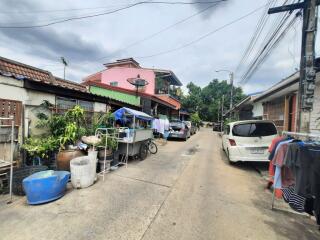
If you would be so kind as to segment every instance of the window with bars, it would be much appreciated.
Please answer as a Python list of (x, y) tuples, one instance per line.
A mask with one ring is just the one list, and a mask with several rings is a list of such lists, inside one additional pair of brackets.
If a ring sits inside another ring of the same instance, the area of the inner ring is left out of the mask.
[(89, 111), (93, 112), (94, 110), (94, 103), (92, 102), (81, 100), (74, 99), (62, 97), (57, 97), (56, 104), (57, 109), (60, 110), (68, 110), (73, 108), (74, 106), (78, 105), (82, 107), (85, 111)]
[(87, 124), (91, 124), (93, 119), (94, 111), (94, 102), (92, 102), (81, 100), (63, 97), (57, 97), (56, 100), (56, 112), (60, 114), (64, 114), (67, 110), (72, 109), (74, 106), (78, 105), (84, 109), (85, 113), (85, 119)]

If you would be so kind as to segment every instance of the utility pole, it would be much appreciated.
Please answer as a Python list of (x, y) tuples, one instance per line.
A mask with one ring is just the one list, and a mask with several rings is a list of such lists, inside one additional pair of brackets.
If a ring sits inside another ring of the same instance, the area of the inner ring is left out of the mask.
[(288, 11), (292, 11), (298, 9), (303, 9), (302, 40), (301, 50), (300, 69), (300, 79), (299, 83), (298, 104), (299, 108), (298, 121), (297, 131), (309, 132), (310, 117), (310, 113), (313, 107), (314, 95), (316, 73), (314, 65), (315, 57), (315, 38), (317, 27), (317, 6), (320, 5), (320, 0), (304, 0), (303, 2), (272, 8), (269, 9), (268, 13), (270, 14)]
[[(230, 110), (232, 109), (233, 105), (233, 85), (234, 73), (232, 71), (228, 70), (217, 70), (214, 72), (227, 72), (229, 73), (230, 81), (231, 88), (230, 93)], [(231, 112), (230, 113), (231, 115)]]
[(231, 87), (230, 96), (231, 94), (230, 101), (230, 113), (231, 115), (231, 110), (233, 106), (233, 85), (234, 73), (232, 72), (230, 72), (230, 81)]
[(222, 99), (221, 112), (221, 124), (220, 122), (221, 126), (221, 132), (223, 129), (223, 120), (224, 106), (224, 95), (222, 95)]
[(218, 123), (220, 120), (220, 108), (221, 106), (220, 101), (219, 99), (218, 106)]

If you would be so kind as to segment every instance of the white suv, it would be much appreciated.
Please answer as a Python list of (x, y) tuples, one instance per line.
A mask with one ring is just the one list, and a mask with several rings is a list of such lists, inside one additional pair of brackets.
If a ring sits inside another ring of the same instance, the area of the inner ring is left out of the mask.
[(245, 161), (255, 161), (257, 162), (268, 161), (268, 148), (271, 143), (272, 139), (277, 136), (277, 130), (275, 125), (272, 121), (258, 120), (249, 120), (245, 121), (232, 122), (225, 126), (224, 132), (222, 136), (222, 147), (226, 154), (230, 162)]

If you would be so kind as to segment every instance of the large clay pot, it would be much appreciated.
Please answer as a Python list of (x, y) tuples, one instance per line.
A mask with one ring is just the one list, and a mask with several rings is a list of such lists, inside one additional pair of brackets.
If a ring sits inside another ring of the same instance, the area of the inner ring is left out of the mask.
[(62, 150), (64, 151), (60, 151), (57, 155), (57, 166), (58, 170), (70, 171), (70, 161), (76, 157), (85, 156), (85, 152), (84, 154), (81, 150)]
[[(105, 151), (106, 150), (102, 149), (98, 151), (98, 159), (100, 160), (104, 160), (105, 152)], [(108, 160), (113, 158), (113, 154), (111, 150), (107, 149), (106, 152), (106, 159)]]

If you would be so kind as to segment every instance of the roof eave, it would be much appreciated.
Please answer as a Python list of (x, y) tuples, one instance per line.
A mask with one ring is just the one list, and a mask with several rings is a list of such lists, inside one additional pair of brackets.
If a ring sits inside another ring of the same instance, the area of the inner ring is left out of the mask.
[(171, 71), (169, 70), (153, 69), (151, 69), (155, 72), (156, 76), (158, 76), (162, 78), (169, 78), (170, 83), (173, 83), (171, 84), (177, 86), (181, 86), (183, 85), (176, 75)]
[[(283, 84), (283, 81), (277, 83), (267, 90), (262, 94), (253, 100), (254, 103), (262, 100), (284, 89), (298, 82), (299, 82), (300, 76), (299, 78), (299, 73), (298, 75), (297, 72), (293, 74), (286, 79), (288, 82), (284, 84), (281, 85), (282, 82)], [(288, 78), (292, 78), (292, 80), (288, 81), (290, 79)], [(274, 88), (274, 87), (278, 85), (279, 85), (278, 87)], [(296, 75), (298, 76), (295, 76)], [(275, 89), (272, 89), (273, 88)]]

